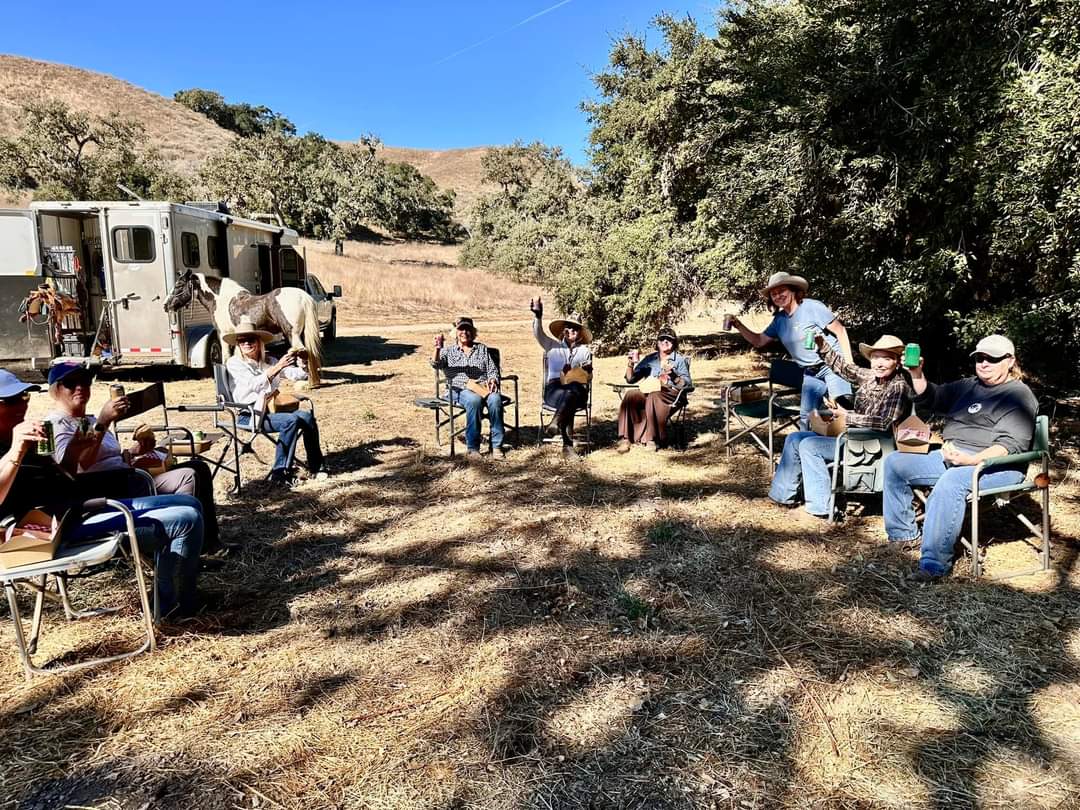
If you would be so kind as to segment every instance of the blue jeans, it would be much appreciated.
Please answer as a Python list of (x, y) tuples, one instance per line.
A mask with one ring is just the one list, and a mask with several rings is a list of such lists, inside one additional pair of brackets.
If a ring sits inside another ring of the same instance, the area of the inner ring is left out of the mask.
[(834, 459), (837, 438), (820, 436), (807, 430), (789, 434), (785, 439), (780, 462), (774, 475), (769, 493), (770, 499), (785, 505), (795, 502), (801, 482), (803, 490), (806, 511), (818, 517), (828, 517), (831, 488), (831, 477), (826, 465)]
[[(302, 409), (288, 413), (265, 413), (263, 427), (268, 431), (277, 433), (275, 458), (270, 475), (287, 473), (294, 459), (298, 436), (303, 435), (308, 469), (313, 472), (318, 472), (324, 465), (324, 457), (321, 450), (318, 426), (313, 413), (308, 410)], [(245, 414), (237, 421), (246, 427), (248, 421)]]
[[(118, 499), (132, 510), (141, 551), (154, 555), (156, 562), (156, 582), (162, 616), (179, 606), (183, 611), (192, 611), (197, 605), (196, 585), (200, 566), (199, 556), (203, 541), (203, 521), (199, 501), (193, 497), (185, 495), (160, 495), (130, 499)], [(99, 538), (126, 525), (122, 514), (111, 511), (96, 514), (71, 530), (65, 540), (76, 543)]]
[[(946, 467), (940, 451), (933, 451), (925, 455), (899, 452), (890, 454), (884, 461), (883, 511), (887, 538), (893, 542), (915, 539), (918, 535), (913, 506), (913, 486), (932, 486), (924, 517), (920, 567), (932, 575), (945, 575), (951, 571), (955, 544), (962, 528), (971, 487), (973, 468), (968, 466)], [(980, 476), (980, 489), (1020, 483), (1024, 477), (1024, 472), (1004, 469), (987, 471)]]
[(466, 425), (466, 444), (468, 451), (479, 450), (481, 437), (481, 420), (483, 408), (486, 402), (491, 431), (491, 444), (493, 449), (502, 446), (504, 435), (502, 394), (498, 391), (488, 394), (485, 399), (467, 389), (451, 389), (452, 401), (465, 409)]
[(835, 373), (829, 367), (824, 367), (813, 375), (805, 374), (801, 393), (800, 414), (800, 429), (806, 431), (809, 427), (809, 414), (820, 407), (826, 394), (833, 400), (840, 396), (850, 396), (853, 390), (850, 383)]

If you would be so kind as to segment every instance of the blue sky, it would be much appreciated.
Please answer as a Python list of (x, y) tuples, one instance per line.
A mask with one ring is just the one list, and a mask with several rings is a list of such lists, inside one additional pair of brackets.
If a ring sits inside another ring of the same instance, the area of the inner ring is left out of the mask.
[(659, 11), (691, 16), (712, 32), (719, 0), (544, 0), (429, 2), (286, 3), (282, 2), (151, 3), (116, 0), (106, 2), (5, 4), (0, 51), (73, 65), (110, 74), (169, 97), (178, 89), (201, 87), (220, 91), (228, 100), (264, 104), (286, 115), (303, 131), (314, 130), (334, 139), (350, 139), (372, 132), (389, 145), (436, 149), (539, 140), (562, 147), (574, 162), (584, 163), (588, 127), (579, 102), (595, 94), (590, 76), (605, 67), (612, 42), (626, 32), (645, 34), (651, 44), (661, 40), (649, 22)]

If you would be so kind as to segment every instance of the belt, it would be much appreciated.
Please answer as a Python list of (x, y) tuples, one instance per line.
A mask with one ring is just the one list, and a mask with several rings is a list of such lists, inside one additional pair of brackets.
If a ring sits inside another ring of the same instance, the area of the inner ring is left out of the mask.
[(823, 363), (819, 363), (812, 366), (807, 366), (803, 367), (804, 374), (808, 376), (816, 376), (820, 371), (824, 370), (827, 366)]

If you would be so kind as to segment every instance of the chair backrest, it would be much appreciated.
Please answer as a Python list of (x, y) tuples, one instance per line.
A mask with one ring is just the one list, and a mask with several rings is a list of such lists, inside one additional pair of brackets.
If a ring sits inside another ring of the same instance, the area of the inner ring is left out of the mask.
[(500, 374), (501, 374), (501, 353), (499, 349), (488, 347), (488, 352)]
[(770, 363), (769, 379), (771, 384), (776, 384), (801, 390), (803, 384), (804, 372), (801, 366), (791, 360), (781, 359), (775, 359)]
[(143, 414), (154, 408), (162, 408), (166, 425), (168, 418), (165, 401), (164, 383), (158, 382), (153, 384), (128, 395), (130, 407), (123, 417), (124, 420)]
[(1035, 424), (1035, 428), (1032, 441), (1032, 449), (1039, 452), (1049, 453), (1049, 417), (1044, 414), (1036, 417)]
[(219, 402), (231, 401), (233, 397), (233, 388), (231, 376), (226, 367), (222, 364), (214, 364), (213, 368), (213, 372), (215, 384), (215, 392)]

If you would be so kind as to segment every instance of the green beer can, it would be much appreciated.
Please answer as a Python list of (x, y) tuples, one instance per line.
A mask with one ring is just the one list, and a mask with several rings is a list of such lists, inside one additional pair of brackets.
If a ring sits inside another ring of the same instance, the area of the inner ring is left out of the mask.
[(905, 347), (903, 357), (903, 365), (908, 368), (913, 368), (918, 366), (921, 358), (921, 350), (919, 344), (915, 343), (908, 343)]
[(52, 455), (55, 451), (55, 442), (54, 427), (52, 421), (45, 421), (42, 428), (46, 438), (37, 440), (36, 451), (38, 455)]

